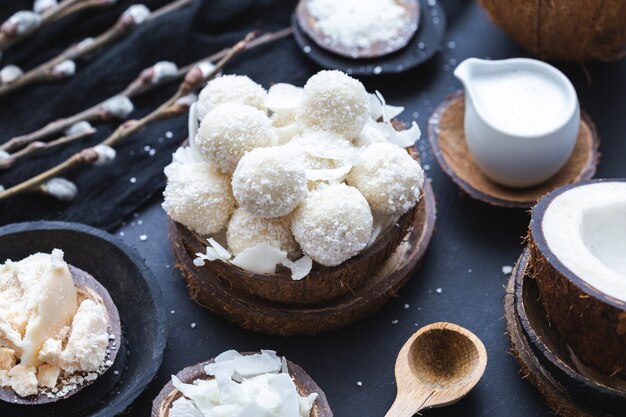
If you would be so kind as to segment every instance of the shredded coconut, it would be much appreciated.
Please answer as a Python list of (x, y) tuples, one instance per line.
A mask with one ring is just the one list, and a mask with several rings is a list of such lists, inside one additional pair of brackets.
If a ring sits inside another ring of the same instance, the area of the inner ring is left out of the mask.
[(236, 255), (242, 252), (246, 249), (260, 243), (265, 242), (277, 248), (292, 254), (298, 251), (299, 247), (293, 236), (291, 229), (291, 220), (288, 216), (268, 219), (258, 217), (242, 208), (238, 208), (234, 213), (228, 225), (226, 233), (226, 237), (229, 249)]
[(308, 12), (316, 19), (316, 25), (323, 34), (328, 37), (332, 44), (350, 48), (366, 49), (376, 42), (384, 42), (391, 47), (402, 40), (398, 38), (401, 31), (411, 22), (404, 8), (399, 5), (396, 0), (311, 0), (307, 2)]
[(221, 104), (230, 103), (244, 104), (265, 111), (265, 102), (267, 94), (264, 88), (246, 76), (238, 75), (223, 75), (225, 76), (215, 78), (208, 82), (206, 86), (200, 91), (198, 102), (198, 118), (203, 119), (205, 115), (217, 106)]

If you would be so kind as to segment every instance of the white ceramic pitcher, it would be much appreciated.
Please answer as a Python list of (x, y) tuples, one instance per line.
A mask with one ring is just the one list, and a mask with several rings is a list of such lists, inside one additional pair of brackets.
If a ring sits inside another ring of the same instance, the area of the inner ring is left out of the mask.
[[(578, 135), (580, 123), (580, 109), (575, 89), (567, 77), (556, 68), (541, 61), (523, 58), (518, 58), (495, 61), (469, 58), (458, 65), (453, 74), (463, 83), (465, 90), (465, 112), (464, 125), (466, 141), (473, 158), (482, 171), (492, 180), (506, 186), (519, 188), (532, 186), (541, 183), (556, 174), (567, 161), (575, 145)], [(521, 71), (534, 72), (547, 80), (561, 91), (565, 100), (565, 110), (562, 115), (555, 119), (553, 125), (544, 130), (530, 134), (496, 126), (483, 109), (474, 89), (473, 80), (479, 75), (494, 75), (508, 71)]]

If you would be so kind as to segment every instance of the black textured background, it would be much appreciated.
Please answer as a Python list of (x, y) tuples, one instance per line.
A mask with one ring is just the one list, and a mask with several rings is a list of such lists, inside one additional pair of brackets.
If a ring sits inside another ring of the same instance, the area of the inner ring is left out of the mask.
[[(422, 263), (407, 286), (376, 315), (344, 329), (314, 337), (281, 338), (250, 333), (225, 322), (190, 301), (183, 280), (177, 272), (167, 237), (166, 220), (157, 195), (135, 212), (131, 207), (147, 197), (151, 188), (162, 180), (159, 169), (153, 169), (152, 182), (146, 183), (147, 171), (138, 172), (141, 161), (144, 169), (168, 162), (167, 152), (185, 135), (184, 116), (175, 123), (164, 122), (137, 136), (125, 151), (141, 151), (145, 143), (156, 147), (158, 137), (171, 128), (176, 138), (156, 159), (138, 155), (132, 165), (120, 163), (112, 166), (121, 173), (119, 183), (98, 199), (94, 196), (72, 204), (75, 219), (94, 222), (94, 214), (115, 224), (121, 211), (133, 211), (114, 232), (139, 252), (156, 275), (164, 295), (171, 325), (165, 360), (156, 378), (125, 415), (149, 417), (151, 402), (173, 373), (229, 349), (248, 351), (264, 348), (274, 349), (302, 366), (322, 386), (337, 417), (383, 417), (395, 396), (393, 370), (396, 354), (409, 336), (419, 327), (435, 321), (452, 321), (475, 332), (487, 346), (489, 361), (485, 375), (471, 395), (452, 407), (425, 411), (423, 416), (460, 417), (540, 417), (553, 415), (531, 383), (519, 377), (516, 361), (508, 354), (509, 342), (505, 332), (502, 301), (507, 276), (501, 272), (504, 265), (513, 265), (520, 252), (529, 217), (526, 211), (494, 208), (462, 196), (433, 160), (424, 137), (418, 144), (438, 201), (438, 218), (435, 234)], [(430, 112), (445, 96), (461, 86), (450, 72), (459, 61), (471, 56), (499, 59), (527, 55), (489, 21), (474, 1), (441, 0), (448, 13), (448, 32), (441, 52), (429, 62), (407, 73), (363, 80), (368, 90), (380, 89), (390, 103), (408, 107), (401, 117), (405, 122), (415, 118), (425, 133)], [(587, 65), (592, 81), (589, 85), (579, 64), (557, 65), (575, 84), (582, 106), (595, 121), (600, 135), (602, 158), (596, 177), (626, 177), (626, 60), (614, 64), (592, 63)], [(190, 39), (203, 50), (191, 52), (191, 44), (176, 43), (170, 54), (206, 55), (237, 39), (240, 34), (253, 27), (278, 28), (288, 23), (293, 2), (237, 1), (206, 1), (199, 11), (182, 12), (193, 24)], [(245, 73), (267, 86), (271, 80), (300, 83), (317, 70), (289, 39), (267, 48), (246, 54), (230, 66), (228, 70)], [(69, 89), (69, 84), (52, 87), (42, 100), (47, 112), (54, 108), (45, 103), (63, 91), (87, 105), (124, 86), (133, 75), (110, 72), (91, 91), (97, 98)], [(15, 108), (8, 101), (1, 101), (0, 129), (18, 131), (19, 125), (47, 121), (39, 105), (35, 111)], [(31, 211), (27, 217), (52, 217), (66, 206), (49, 204), (46, 199), (37, 199), (39, 212)], [(163, 24), (143, 38), (149, 43), (163, 31), (172, 30)], [(108, 178), (92, 168), (93, 182), (107, 187)], [(123, 204), (113, 207), (116, 193), (129, 193)], [(123, 43), (135, 53), (147, 47)], [(134, 175), (139, 179), (135, 187), (129, 185), (128, 178)], [(3, 222), (10, 221), (3, 206), (0, 213)], [(1, 2), (1, 16), (7, 14), (8, 6)], [(135, 66), (137, 70), (151, 63), (150, 59)], [(113, 19), (114, 12), (101, 27), (106, 27)], [(64, 99), (64, 106), (80, 106)], [(0, 176), (0, 184), (8, 181), (7, 176)], [(169, 52), (152, 44), (161, 54)], [(93, 213), (81, 207), (98, 208)], [(146, 97), (145, 105), (157, 97)], [(115, 76), (115, 88), (108, 86)], [(86, 71), (80, 77), (93, 77)], [(122, 10), (128, 1), (116, 8)], [(123, 65), (134, 65), (132, 59)]]

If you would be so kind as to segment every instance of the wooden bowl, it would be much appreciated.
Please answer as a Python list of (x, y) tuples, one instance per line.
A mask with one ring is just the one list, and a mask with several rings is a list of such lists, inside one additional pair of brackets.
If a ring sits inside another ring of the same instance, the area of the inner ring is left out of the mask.
[(107, 417), (119, 414), (142, 392), (155, 375), (161, 363), (167, 338), (167, 320), (163, 301), (155, 278), (136, 253), (110, 234), (85, 225), (74, 223), (41, 221), (7, 225), (0, 228), (0, 261), (22, 259), (36, 252), (50, 253), (55, 247), (64, 251), (66, 261), (73, 266), (72, 271), (75, 281), (80, 274), (78, 270), (89, 271), (106, 290), (118, 311), (124, 343), (118, 346), (117, 356), (111, 368), (88, 386), (66, 399), (47, 404), (29, 405), (4, 403), (0, 407), (2, 416), (36, 417), (49, 416), (78, 417)]
[(463, 91), (458, 91), (447, 97), (437, 108), (429, 119), (428, 138), (433, 152), (441, 168), (459, 188), (473, 198), (491, 205), (510, 208), (530, 208), (543, 196), (557, 187), (592, 178), (599, 162), (600, 155), (598, 150), (600, 141), (594, 124), (586, 113), (581, 112), (581, 125), (576, 145), (569, 159), (560, 171), (543, 183), (527, 188), (512, 188), (499, 185), (484, 175), (472, 157), (467, 146), (464, 134), (464, 115), (465, 103)]
[(317, 19), (309, 13), (308, 4), (309, 0), (300, 0), (296, 8), (296, 14), (299, 26), (317, 45), (333, 53), (350, 58), (377, 58), (397, 51), (405, 47), (414, 35), (417, 30), (420, 19), (420, 6), (418, 0), (396, 0), (396, 4), (404, 9), (409, 23), (400, 28), (395, 35), (398, 40), (394, 45), (387, 42), (379, 41), (372, 44), (366, 48), (352, 48), (339, 44), (335, 44), (330, 37), (326, 36), (319, 28)]
[(526, 248), (515, 267), (510, 280), (505, 303), (508, 332), (512, 340), (516, 358), (525, 371), (529, 373), (531, 381), (535, 384), (558, 414), (565, 416), (620, 416), (626, 408), (626, 381), (601, 375), (581, 365), (572, 354), (565, 343), (550, 325), (547, 314), (540, 301), (539, 289), (535, 279), (528, 274), (529, 252)]
[(179, 268), (187, 284), (191, 297), (198, 303), (218, 315), (244, 328), (269, 334), (290, 335), (316, 334), (340, 328), (374, 313), (386, 302), (397, 294), (401, 287), (408, 281), (427, 248), (434, 229), (436, 211), (434, 194), (430, 182), (426, 181), (422, 197), (415, 210), (411, 211), (408, 231), (395, 250), (378, 269), (369, 271), (364, 284), (353, 291), (333, 300), (317, 304), (301, 305), (271, 302), (252, 295), (249, 291), (238, 290), (206, 268), (195, 266), (184, 241), (175, 229), (175, 224), (170, 221), (170, 237)]
[[(109, 341), (105, 361), (111, 361), (111, 365), (105, 366), (101, 375), (109, 369), (115, 362), (120, 347), (123, 343), (120, 320), (118, 311), (107, 290), (94, 278), (88, 273), (70, 265), (69, 266), (70, 272), (75, 286), (77, 289), (79, 303), (86, 299), (90, 299), (96, 303), (101, 305), (105, 308), (107, 315), (107, 330), (109, 335), (115, 335), (114, 339)], [(93, 384), (96, 380), (86, 380), (82, 383), (77, 385), (75, 389), (68, 391), (66, 395), (49, 397), (43, 393), (27, 397), (21, 397), (8, 387), (0, 387), (0, 400), (15, 404), (34, 405), (50, 403), (65, 399), (77, 393), (88, 386)], [(56, 388), (62, 390), (62, 384), (58, 381)], [(111, 379), (119, 382), (119, 376), (117, 375)], [(80, 373), (75, 373), (74, 376), (85, 376)], [(121, 360), (125, 361), (125, 357)]]
[[(324, 392), (302, 368), (288, 360), (287, 362), (289, 373), (293, 379), (297, 388), (299, 395), (303, 396), (307, 396), (312, 393), (317, 393), (318, 396), (311, 411), (310, 417), (332, 417), (333, 415)], [(170, 380), (164, 387), (153, 402), (151, 417), (168, 417), (171, 406), (173, 402), (182, 396), (182, 393), (175, 388)], [(183, 383), (191, 383), (198, 379), (208, 380), (213, 378), (204, 372), (204, 367), (209, 364), (214, 362), (214, 358), (209, 360), (183, 369), (176, 375)], [(254, 353), (242, 353), (246, 356)]]
[(294, 38), (300, 49), (307, 57), (322, 67), (328, 69), (337, 69), (353, 76), (367, 76), (402, 73), (424, 63), (432, 58), (440, 50), (446, 31), (446, 12), (439, 2), (432, 2), (428, 0), (419, 0), (419, 6), (420, 12), (418, 18), (419, 22), (417, 31), (405, 47), (393, 53), (377, 57), (356, 59), (352, 57), (340, 55), (317, 44), (305, 31), (299, 20), (298, 9), (293, 12), (291, 20)]
[[(309, 305), (329, 301), (354, 291), (364, 284), (371, 272), (379, 268), (394, 251), (411, 226), (411, 221), (417, 208), (416, 207), (400, 218), (397, 224), (388, 230), (371, 246), (352, 258), (335, 267), (325, 267), (316, 263), (308, 276), (300, 280), (293, 280), (289, 269), (280, 266), (275, 274), (258, 274), (247, 271), (230, 263), (219, 260), (208, 262), (199, 270), (201, 274), (216, 276), (230, 286), (256, 297), (269, 301), (290, 304)], [(193, 259), (198, 252), (205, 253), (207, 244), (206, 239), (191, 231), (183, 225), (170, 220), (170, 238), (174, 241), (182, 241), (189, 257)], [(419, 156), (412, 147), (408, 152), (419, 162)]]

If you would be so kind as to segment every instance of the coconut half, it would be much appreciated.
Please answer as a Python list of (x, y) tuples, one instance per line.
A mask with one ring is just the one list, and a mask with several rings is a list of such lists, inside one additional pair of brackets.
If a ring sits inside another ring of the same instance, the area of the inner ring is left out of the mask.
[(552, 324), (583, 363), (607, 375), (626, 377), (626, 179), (613, 180), (592, 180), (560, 188), (542, 198), (533, 210), (530, 226), (531, 272), (537, 280), (542, 300)]

